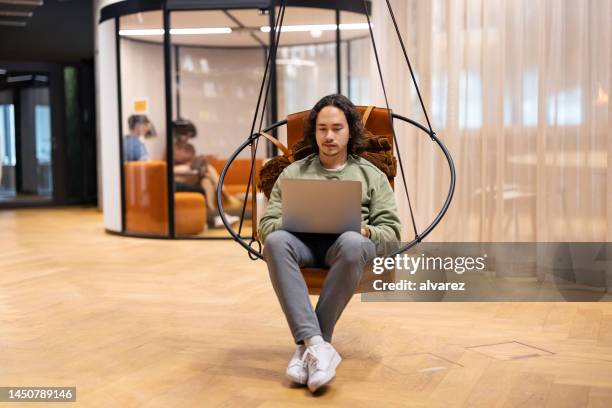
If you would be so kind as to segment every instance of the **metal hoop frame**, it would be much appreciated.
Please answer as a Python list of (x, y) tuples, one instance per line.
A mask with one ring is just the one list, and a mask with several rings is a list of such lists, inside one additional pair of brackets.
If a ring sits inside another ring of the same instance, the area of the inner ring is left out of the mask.
[[(431, 131), (421, 124), (409, 118), (393, 113), (391, 118), (400, 120), (416, 127), (426, 133), (438, 146), (442, 151), (448, 163), (450, 174), (450, 184), (446, 199), (441, 209), (432, 222), (421, 233), (417, 233), (414, 239), (388, 256), (394, 256), (408, 250), (424, 239), (439, 223), (449, 208), (455, 190), (456, 178), (456, 173), (453, 160), (448, 150), (444, 144), (437, 136), (435, 132)], [(257, 133), (249, 136), (246, 141), (242, 143), (230, 157), (226, 163), (220, 175), (217, 190), (217, 204), (221, 218), (226, 228), (235, 240), (249, 252), (249, 257), (254, 260), (263, 258), (261, 251), (257, 251), (252, 248), (253, 240), (248, 243), (234, 231), (227, 219), (222, 203), (222, 191), (224, 180), (228, 170), (233, 162), (242, 151), (258, 139), (261, 136)], [(274, 123), (262, 131), (267, 133), (279, 127), (287, 124), (287, 119)], [(250, 164), (254, 167), (254, 162)], [(256, 199), (256, 197), (251, 197), (251, 199)], [(250, 182), (254, 182), (254, 178)], [(261, 244), (259, 246), (261, 250)]]

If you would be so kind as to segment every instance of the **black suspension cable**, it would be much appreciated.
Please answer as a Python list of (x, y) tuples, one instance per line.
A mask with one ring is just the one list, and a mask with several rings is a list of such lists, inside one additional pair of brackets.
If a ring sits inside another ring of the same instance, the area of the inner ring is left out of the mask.
[[(259, 95), (257, 107), (255, 112), (251, 129), (250, 138), (252, 139), (256, 121), (259, 113), (259, 106), (266, 79), (268, 80), (268, 84), (265, 88), (264, 104), (261, 113), (259, 130), (260, 132), (267, 102), (268, 94), (271, 84), (271, 72), (268, 76), (270, 63), (272, 60), (275, 63), (277, 45), (280, 39), (280, 33), (284, 17), (284, 13), (286, 5), (286, 0), (284, 0), (281, 5), (280, 12), (274, 24), (274, 27), (270, 27), (274, 36), (267, 59)], [(241, 235), (245, 212), (251, 187), (251, 182), (253, 179), (254, 167), (256, 159), (256, 153), (258, 148), (259, 138), (255, 138), (255, 142), (251, 141), (251, 163), (247, 185), (241, 213), (238, 235)], [(254, 228), (252, 226), (252, 241), (255, 240)], [(275, 32), (276, 27), (280, 28)], [(256, 146), (253, 148), (253, 143)], [(257, 221), (252, 219), (252, 222)], [(254, 214), (250, 216), (253, 218)]]
[(419, 237), (412, 207), (407, 185), (406, 179), (398, 143), (393, 124), (392, 115), (391, 117), (386, 89), (383, 77), (375, 40), (367, 7), (366, 0), (363, 0), (364, 10), (366, 15), (370, 37), (372, 42), (373, 49), (384, 96), (386, 106), (388, 113), (395, 146), (399, 165), (405, 192), (407, 199), (415, 236), (418, 240)]
[(387, 6), (394, 25), (395, 30), (399, 40), (402, 50), (410, 72), (413, 83), (415, 87), (425, 118), (431, 133), (434, 133), (421, 95), (412, 67), (400, 32), (396, 21), (395, 16), (390, 3), (390, 0), (386, 0)]
[[(251, 129), (251, 138), (253, 135), (255, 125), (259, 112), (259, 108), (262, 93), (267, 77), (267, 86), (265, 86), (265, 93), (263, 106), (262, 106), (258, 133), (261, 132), (263, 120), (267, 103), (269, 91), (272, 85), (271, 80), (271, 72), (269, 75), (269, 67), (271, 62), (275, 63), (278, 46), (280, 39), (286, 6), (286, 0), (283, 0), (280, 7), (280, 11), (275, 23), (275, 26), (270, 28), (272, 30), (278, 29), (275, 33), (273, 30), (274, 38), (269, 51), (257, 105)], [(247, 184), (245, 196), (241, 212), (238, 235), (241, 234), (244, 221), (244, 217), (251, 187), (251, 183), (254, 182), (254, 170), (256, 159), (256, 154), (259, 142), (258, 136), (253, 144), (251, 141), (251, 163), (249, 177)], [(252, 242), (256, 239), (254, 232), (256, 228), (252, 226)], [(252, 218), (257, 215), (251, 213), (252, 223), (257, 221)]]
[[(266, 66), (265, 64), (264, 74), (260, 88), (256, 106), (256, 108), (252, 123), (251, 128), (250, 134), (252, 135), (254, 131), (257, 120), (258, 112), (259, 114), (259, 109), (264, 88), (271, 59), (271, 51), (266, 60)], [(281, 13), (280, 13), (274, 26), (276, 26), (280, 20)], [(274, 31), (275, 27), (272, 27), (270, 29)], [(285, 0), (284, 1), (282, 7), (284, 7)], [(273, 46), (274, 44), (270, 45)]]
[[(251, 127), (250, 135), (252, 135), (254, 131), (260, 106), (261, 100), (262, 95), (266, 81), (266, 78), (271, 58), (271, 53), (269, 53), (266, 62), (264, 70), (264, 74), (261, 83), (255, 110)], [(240, 236), (242, 229), (245, 210), (246, 210), (247, 197), (245, 194), (245, 197), (242, 208), (239, 227), (238, 236)], [(217, 196), (218, 202), (217, 204), (218, 208), (221, 208), (222, 194), (222, 190), (218, 185), (218, 191)], [(250, 187), (250, 177), (249, 179), (246, 193), (248, 196), (248, 191)], [(276, 26), (279, 23), (280, 13), (275, 23)], [(272, 26), (271, 29), (275, 29)]]

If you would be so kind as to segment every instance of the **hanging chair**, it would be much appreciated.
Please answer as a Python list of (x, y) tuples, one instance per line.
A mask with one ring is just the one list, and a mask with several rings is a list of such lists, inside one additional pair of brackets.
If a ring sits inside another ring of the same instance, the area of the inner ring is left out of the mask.
[[(395, 152), (410, 213), (415, 238), (387, 256), (393, 257), (408, 250), (423, 240), (438, 224), (446, 212), (452, 199), (455, 187), (455, 170), (452, 158), (448, 150), (432, 129), (396, 20), (389, 0), (387, 0), (387, 6), (416, 90), (427, 123), (427, 127), (409, 118), (393, 113), (389, 106), (384, 82), (366, 3), (363, 2), (373, 48), (386, 105), (387, 108), (359, 106), (357, 108), (361, 114), (365, 116), (364, 127), (373, 134), (386, 136)], [(290, 152), (293, 145), (303, 137), (304, 125), (304, 118), (309, 114), (310, 110), (288, 115), (287, 119), (282, 120), (263, 129), (263, 120), (269, 89), (271, 85), (269, 78), (269, 69), (271, 61), (275, 61), (286, 5), (286, 0), (282, 0), (275, 26), (271, 28), (274, 39), (269, 52), (249, 137), (243, 142), (229, 158), (219, 177), (217, 200), (220, 215), (227, 230), (240, 245), (247, 250), (249, 257), (254, 260), (263, 259), (262, 246), (257, 234), (257, 188), (254, 179), (254, 165), (260, 137), (263, 136), (285, 152)], [(394, 126), (394, 120), (400, 120), (416, 127), (429, 137), (440, 148), (448, 163), (450, 175), (450, 184), (446, 198), (440, 210), (432, 222), (419, 233), (415, 221)], [(249, 181), (247, 185), (238, 232), (234, 230), (227, 220), (221, 197), (224, 179), (232, 163), (248, 146), (251, 150), (251, 164)], [(327, 269), (319, 268), (301, 268), (302, 273), (311, 294), (318, 294), (327, 275)], [(251, 237), (248, 243), (241, 235), (246, 207), (249, 197), (252, 211), (252, 228)], [(268, 134), (281, 127), (287, 125), (287, 136), (288, 150)], [(367, 284), (373, 274), (363, 274), (361, 283), (357, 286), (356, 293), (373, 289)], [(259, 130), (254, 132), (259, 115)], [(396, 184), (390, 179), (391, 187)]]

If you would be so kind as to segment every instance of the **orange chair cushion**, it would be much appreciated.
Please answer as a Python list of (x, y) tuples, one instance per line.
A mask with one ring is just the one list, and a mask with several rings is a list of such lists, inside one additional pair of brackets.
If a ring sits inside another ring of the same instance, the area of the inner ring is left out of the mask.
[(196, 235), (202, 232), (204, 229), (206, 221), (207, 210), (203, 196), (199, 193), (195, 192), (177, 192), (175, 195), (175, 230), (177, 235)]
[[(322, 268), (302, 268), (301, 271), (307, 284), (308, 288), (310, 294), (316, 295), (320, 294), (321, 289), (326, 278), (327, 277), (328, 269)], [(373, 285), (374, 280), (380, 279), (384, 282), (394, 282), (395, 276), (395, 271), (381, 275), (376, 275), (371, 272), (364, 272), (356, 289), (355, 293), (374, 292)]]
[[(166, 163), (162, 161), (133, 161), (124, 163), (126, 217), (126, 231), (132, 233), (162, 235), (169, 235), (168, 220)], [(204, 230), (206, 218), (206, 207), (204, 198), (200, 193), (177, 192), (175, 196), (175, 231), (177, 235), (184, 235), (197, 234)]]
[[(393, 134), (392, 123), (389, 119), (389, 115), (391, 111), (384, 108), (375, 107), (369, 116), (365, 128), (375, 135), (385, 135), (393, 147)], [(304, 137), (304, 122), (311, 110), (308, 110), (288, 115), (287, 120), (287, 139), (288, 147), (291, 148), (298, 141)], [(367, 108), (366, 106), (356, 106), (357, 110), (363, 115)]]
[(126, 231), (133, 233), (168, 235), (167, 201), (166, 163), (162, 161), (131, 161), (124, 164), (125, 190)]

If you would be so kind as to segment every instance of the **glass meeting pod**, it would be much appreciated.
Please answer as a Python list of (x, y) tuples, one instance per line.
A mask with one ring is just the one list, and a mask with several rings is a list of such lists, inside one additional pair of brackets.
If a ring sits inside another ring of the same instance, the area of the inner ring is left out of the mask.
[[(98, 28), (100, 72), (99, 98), (104, 218), (106, 230), (126, 235), (168, 238), (216, 239), (229, 237), (217, 213), (215, 182), (228, 157), (249, 134), (273, 32), (271, 28), (278, 17), (280, 1), (245, 0), (239, 1), (126, 1), (111, 4), (102, 9)], [(287, 1), (282, 34), (275, 63), (271, 68), (271, 81), (264, 123), (272, 123), (290, 113), (308, 109), (323, 95), (338, 92), (346, 94), (357, 104), (367, 102), (370, 42), (362, 2), (338, 1)], [(223, 197), (225, 210), (238, 222), (245, 211), (241, 234), (248, 237), (252, 223), (250, 208), (244, 204), (252, 157), (246, 153), (232, 164), (225, 179)], [(276, 151), (267, 146), (257, 150), (255, 173)], [(285, 135), (280, 131), (276, 136), (284, 143)]]

